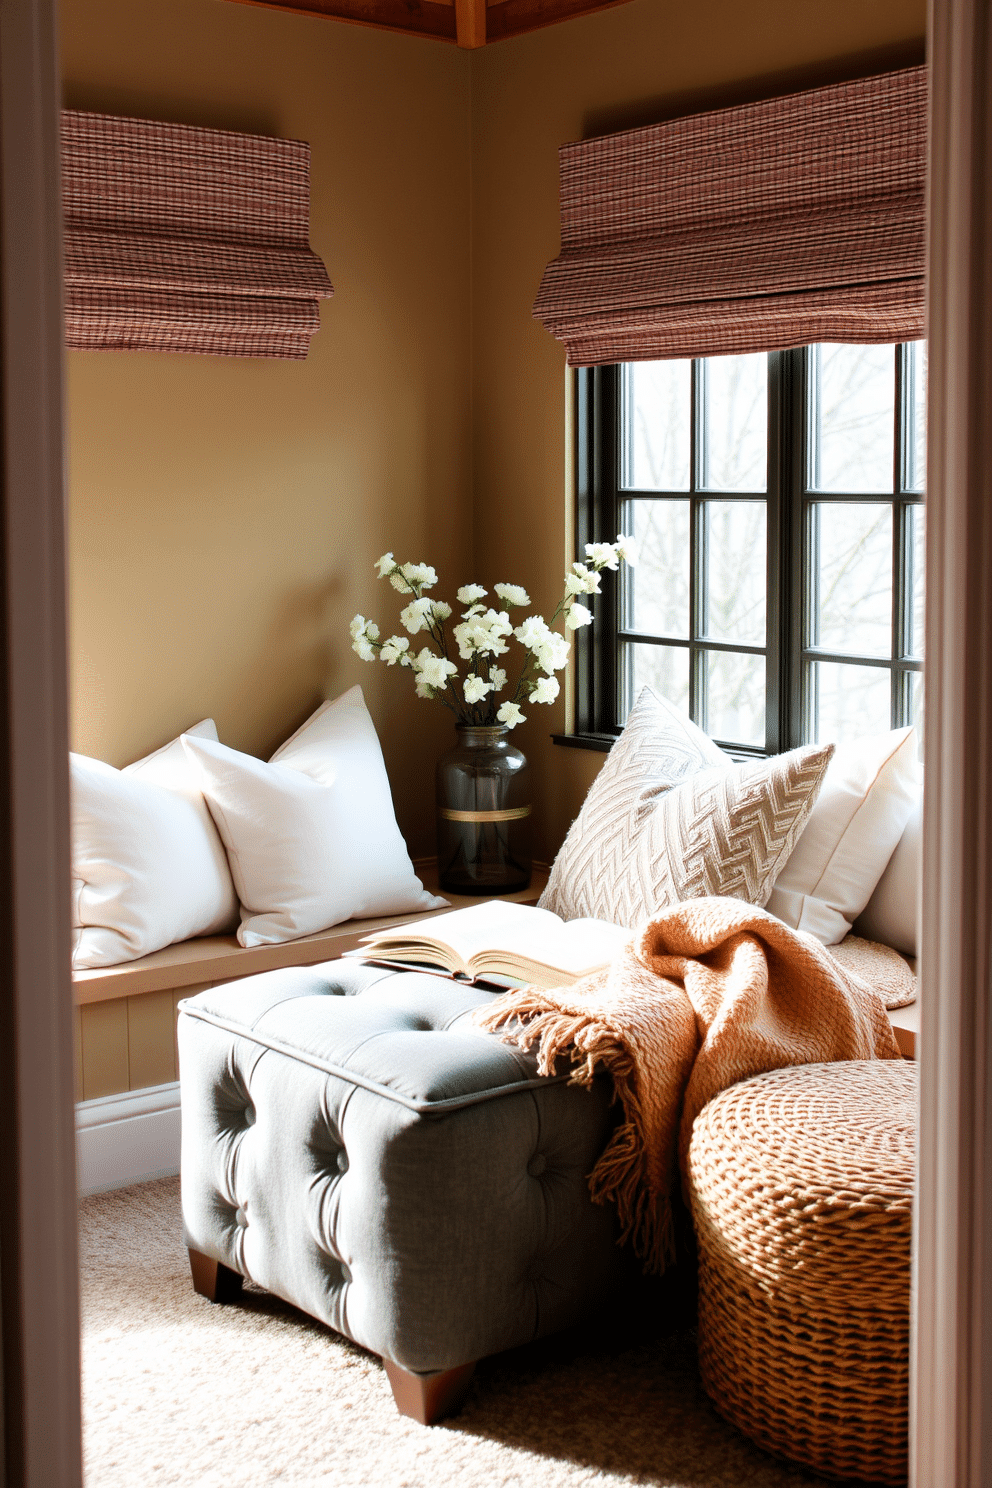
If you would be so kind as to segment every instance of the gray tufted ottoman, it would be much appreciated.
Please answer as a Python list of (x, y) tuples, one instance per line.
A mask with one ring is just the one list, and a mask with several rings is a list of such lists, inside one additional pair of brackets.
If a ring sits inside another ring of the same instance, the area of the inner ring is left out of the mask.
[(213, 1301), (234, 1300), (245, 1276), (383, 1357), (399, 1410), (427, 1422), (458, 1404), (478, 1358), (546, 1335), (594, 1312), (622, 1275), (613, 1211), (591, 1204), (586, 1179), (611, 1130), (610, 1085), (600, 1082), (591, 1092), (537, 1076), (532, 1059), (473, 1026), (470, 1012), (494, 994), (428, 974), (386, 971), (353, 962), (335, 961), (320, 966), (276, 971), (220, 986), (181, 1003), (178, 1031), (182, 1090), (182, 1201), (194, 1286)]

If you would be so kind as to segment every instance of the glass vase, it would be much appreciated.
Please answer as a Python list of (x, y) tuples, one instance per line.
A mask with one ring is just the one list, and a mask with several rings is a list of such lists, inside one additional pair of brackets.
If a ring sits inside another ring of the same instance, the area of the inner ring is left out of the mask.
[(462, 894), (502, 894), (526, 888), (531, 879), (531, 838), (529, 768), (524, 754), (507, 740), (508, 729), (505, 725), (487, 726), (456, 725), (457, 744), (438, 761), (436, 776), (437, 838), (440, 889)]

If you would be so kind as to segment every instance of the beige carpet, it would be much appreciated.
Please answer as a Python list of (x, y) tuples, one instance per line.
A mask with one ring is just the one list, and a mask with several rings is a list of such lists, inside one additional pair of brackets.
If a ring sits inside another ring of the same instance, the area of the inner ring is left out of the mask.
[(339, 1485), (343, 1488), (562, 1488), (567, 1485), (653, 1484), (673, 1488), (798, 1488), (822, 1481), (778, 1463), (754, 1448), (715, 1414), (698, 1384), (691, 1331), (632, 1340), (568, 1337), (484, 1362), (460, 1416), (429, 1429), (397, 1415), (379, 1361), (269, 1295), (250, 1287), (236, 1306), (214, 1306), (193, 1294), (181, 1237), (178, 1179), (167, 1179), (83, 1200), (81, 1207), (86, 1488), (152, 1488), (179, 1484), (207, 1488), (255, 1488), (259, 1485)]

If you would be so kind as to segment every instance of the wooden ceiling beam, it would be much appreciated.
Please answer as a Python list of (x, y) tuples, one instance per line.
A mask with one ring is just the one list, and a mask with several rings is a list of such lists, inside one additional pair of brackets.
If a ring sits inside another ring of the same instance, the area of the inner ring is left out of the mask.
[(486, 0), (455, 0), (456, 27), (457, 43), (460, 48), (472, 49), (484, 46), (487, 38)]

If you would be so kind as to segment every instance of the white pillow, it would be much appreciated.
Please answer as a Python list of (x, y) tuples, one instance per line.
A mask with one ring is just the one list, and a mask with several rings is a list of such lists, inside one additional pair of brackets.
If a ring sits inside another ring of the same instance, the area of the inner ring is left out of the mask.
[(202, 790), (223, 839), (242, 906), (238, 940), (245, 946), (278, 943), (314, 933), (351, 918), (424, 911), (446, 906), (446, 901), (426, 893), (414, 870), (396, 823), (381, 749), (358, 685), (337, 700), (324, 703), (267, 763), (211, 741), (183, 735), (183, 745), (198, 770)]
[[(79, 755), (70, 755), (72, 804), (72, 862), (74, 917), (72, 968), (94, 968), (132, 960), (189, 937), (231, 931), (238, 920), (237, 900), (224, 850), (178, 739), (121, 772), (102, 762)], [(213, 720), (205, 720), (189, 732), (199, 737), (217, 739)]]
[(921, 853), (923, 797), (921, 788), (903, 833), (887, 866), (864, 910), (854, 926), (856, 935), (888, 945), (905, 954), (915, 957), (918, 953), (918, 930), (922, 905)]
[(767, 904), (767, 910), (793, 928), (811, 933), (827, 946), (841, 941), (865, 907), (903, 833), (918, 792), (918, 770), (915, 731), (909, 728), (838, 745), (809, 819), (795, 849), (778, 878)]

